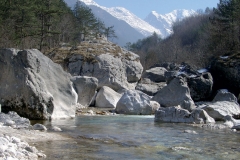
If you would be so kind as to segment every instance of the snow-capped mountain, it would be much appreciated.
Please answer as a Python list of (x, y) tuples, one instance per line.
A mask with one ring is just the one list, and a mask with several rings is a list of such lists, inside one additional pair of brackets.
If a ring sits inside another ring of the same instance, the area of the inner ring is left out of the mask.
[(135, 42), (139, 39), (152, 35), (154, 31), (155, 32), (160, 35), (161, 35), (161, 33), (159, 29), (157, 29), (138, 17), (126, 9), (122, 7), (115, 7), (109, 8), (102, 6), (98, 5), (97, 3), (92, 0), (79, 0), (84, 3), (90, 8), (91, 8), (96, 17), (100, 18), (105, 24), (107, 27), (113, 25), (115, 31), (118, 38), (113, 40), (114, 41), (120, 45), (123, 46), (128, 42)]
[[(172, 27), (173, 23), (184, 18), (197, 13), (193, 10), (174, 10), (173, 12), (163, 15), (157, 13), (157, 12), (153, 11), (143, 20), (138, 17), (132, 13), (128, 10), (122, 7), (115, 7), (109, 8), (101, 6), (92, 0), (79, 0), (92, 9), (92, 11), (96, 17), (100, 19), (104, 22), (106, 27), (114, 26), (115, 34), (119, 38), (111, 40), (121, 46), (125, 46), (127, 42), (135, 42), (139, 39), (142, 39), (153, 34), (155, 31), (160, 37), (164, 38), (172, 33)], [(65, 0), (69, 5), (73, 6), (73, 0)]]
[(180, 21), (185, 18), (193, 15), (197, 15), (198, 13), (196, 11), (192, 10), (187, 10), (181, 9), (183, 10), (175, 10), (167, 14), (163, 15), (159, 14), (155, 11), (152, 11), (145, 19), (146, 23), (147, 22), (156, 28), (157, 28), (161, 31), (162, 35), (163, 38), (169, 36), (171, 33), (172, 35), (172, 27), (175, 22)]

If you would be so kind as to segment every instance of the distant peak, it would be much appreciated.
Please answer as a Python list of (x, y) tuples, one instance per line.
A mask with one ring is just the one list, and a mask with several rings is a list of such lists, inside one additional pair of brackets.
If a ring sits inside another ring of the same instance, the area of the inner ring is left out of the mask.
[(92, 0), (78, 0), (86, 4), (87, 5), (97, 5), (97, 3)]

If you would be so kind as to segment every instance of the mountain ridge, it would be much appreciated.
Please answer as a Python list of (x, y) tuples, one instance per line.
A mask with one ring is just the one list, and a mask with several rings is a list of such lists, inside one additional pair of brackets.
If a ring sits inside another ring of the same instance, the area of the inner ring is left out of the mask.
[(103, 21), (107, 27), (114, 26), (114, 29), (118, 38), (110, 40), (120, 45), (120, 46), (124, 46), (128, 42), (135, 43), (138, 39), (142, 39), (151, 35), (155, 32), (162, 38), (165, 38), (171, 34), (172, 34), (172, 27), (173, 23), (184, 18), (197, 13), (193, 10), (175, 10), (172, 12), (163, 15), (159, 14), (155, 11), (152, 11), (144, 20), (138, 17), (130, 11), (122, 7), (113, 7), (109, 8), (102, 6), (98, 4), (93, 0), (78, 0), (88, 6), (91, 9), (95, 16)]
[(162, 15), (164, 14), (160, 14), (155, 11), (152, 11), (144, 20), (153, 26), (157, 28), (162, 31), (166, 31), (164, 32), (162, 32), (164, 38), (172, 34), (172, 27), (175, 22), (180, 21), (185, 18), (191, 16), (199, 14), (195, 11), (193, 10), (179, 9), (177, 10), (173, 10), (172, 12)]

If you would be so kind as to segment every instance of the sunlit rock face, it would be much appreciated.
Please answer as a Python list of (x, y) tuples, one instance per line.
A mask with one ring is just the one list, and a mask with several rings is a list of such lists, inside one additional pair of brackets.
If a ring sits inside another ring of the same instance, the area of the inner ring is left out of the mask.
[(52, 62), (52, 60), (43, 55), (40, 51), (34, 49), (21, 51), (14, 49), (2, 49), (0, 52), (0, 66), (1, 70), (0, 75), (0, 102), (2, 106), (2, 110), (6, 112), (9, 111), (16, 111), (20, 115), (27, 118), (32, 119), (44, 119), (67, 118), (74, 117), (75, 113), (75, 106), (77, 102), (77, 95), (72, 86), (72, 82), (70, 80), (70, 75), (63, 70), (61, 66)]

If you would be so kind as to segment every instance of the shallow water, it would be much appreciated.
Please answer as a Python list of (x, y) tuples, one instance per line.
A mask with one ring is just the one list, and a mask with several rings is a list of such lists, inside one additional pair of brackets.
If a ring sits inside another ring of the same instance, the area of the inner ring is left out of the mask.
[[(232, 132), (228, 130), (213, 130), (194, 127), (184, 124), (158, 123), (154, 121), (154, 116), (126, 116), (123, 115), (119, 116), (79, 116), (72, 120), (60, 120), (43, 123), (49, 127), (52, 125), (60, 127), (64, 132), (62, 133), (75, 138), (71, 141), (55, 141), (38, 143), (36, 147), (41, 150), (43, 150), (49, 160), (60, 159), (64, 160), (95, 159), (126, 159), (137, 160), (142, 159), (155, 160), (186, 159), (202, 160), (204, 159), (208, 160), (235, 159), (239, 159), (240, 155), (240, 134)], [(184, 130), (194, 130), (199, 134), (194, 134), (184, 133)]]

